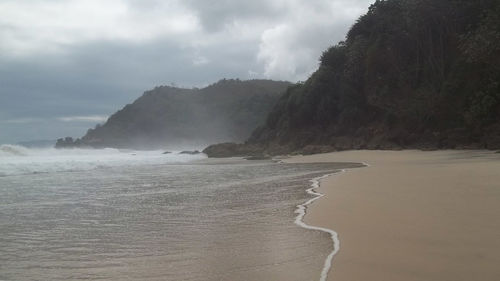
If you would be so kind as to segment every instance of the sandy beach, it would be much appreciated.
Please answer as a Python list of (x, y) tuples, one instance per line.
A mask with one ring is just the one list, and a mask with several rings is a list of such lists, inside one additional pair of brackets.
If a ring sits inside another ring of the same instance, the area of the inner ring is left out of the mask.
[(333, 229), (340, 235), (340, 250), (334, 258), (327, 280), (344, 281), (378, 280), (385, 281), (435, 280), (443, 281), (500, 280), (500, 154), (483, 151), (439, 151), (433, 152), (411, 151), (350, 151), (344, 152), (292, 157), (285, 162), (364, 162), (370, 166), (349, 170), (323, 179), (317, 191), (326, 195), (308, 208), (305, 220), (307, 224)]

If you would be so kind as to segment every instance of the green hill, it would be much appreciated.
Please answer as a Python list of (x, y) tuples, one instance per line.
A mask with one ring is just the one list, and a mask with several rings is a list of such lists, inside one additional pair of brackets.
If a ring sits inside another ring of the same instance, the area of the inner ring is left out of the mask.
[(109, 118), (106, 123), (93, 129), (89, 129), (86, 135), (74, 141), (71, 139), (59, 140), (57, 147), (80, 146), (148, 149), (155, 148), (169, 148), (204, 145), (211, 143), (223, 141), (241, 141), (248, 138), (253, 129), (263, 124), (268, 113), (280, 95), (291, 83), (266, 80), (253, 80), (245, 81), (225, 79), (202, 89), (184, 89), (166, 86), (157, 87), (145, 93), (131, 104), (127, 105)]
[(477, 148), (500, 149), (500, 0), (388, 0), (375, 2), (369, 9), (368, 13), (360, 17), (348, 32), (345, 40), (323, 52), (319, 69), (305, 82), (289, 87), (270, 113), (265, 124), (254, 132), (247, 142), (253, 152), (257, 146), (266, 153), (311, 152), (351, 149), (388, 149), (411, 148), (433, 149), (454, 148)]

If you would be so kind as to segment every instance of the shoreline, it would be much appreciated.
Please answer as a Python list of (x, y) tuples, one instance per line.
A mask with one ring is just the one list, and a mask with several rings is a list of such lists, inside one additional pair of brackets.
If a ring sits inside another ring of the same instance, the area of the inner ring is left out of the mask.
[(306, 193), (315, 196), (304, 203), (296, 206), (296, 210), (293, 212), (298, 214), (295, 219), (294, 223), (299, 226), (306, 229), (313, 230), (318, 230), (329, 234), (332, 241), (333, 248), (329, 255), (325, 259), (324, 264), (320, 276), (320, 281), (327, 281), (329, 271), (332, 269), (332, 265), (333, 259), (340, 249), (340, 242), (338, 233), (332, 229), (321, 227), (316, 226), (305, 223), (304, 219), (307, 214), (307, 210), (313, 205), (310, 205), (326, 195), (322, 193), (316, 191), (321, 185), (321, 180), (328, 178), (328, 177), (339, 176), (344, 173), (349, 169), (365, 168), (370, 165), (366, 163), (358, 163), (364, 166), (352, 168), (344, 168), (332, 173), (327, 174), (317, 177), (313, 178), (308, 182), (311, 182), (311, 188), (306, 189)]
[[(307, 214), (302, 217), (304, 224), (337, 233), (341, 239), (325, 262), (326, 272), (325, 280), (404, 280), (496, 280), (500, 274), (496, 266), (500, 260), (496, 253), (500, 248), (500, 243), (494, 239), (496, 233), (500, 233), (500, 221), (496, 215), (500, 209), (499, 176), (496, 170), (500, 171), (500, 156), (491, 151), (348, 151), (287, 158), (284, 162), (290, 163), (323, 162), (357, 162), (370, 165), (361, 169), (348, 169), (348, 173), (336, 173), (317, 178), (321, 184), (307, 189), (320, 195), (302, 205), (307, 207)], [(331, 267), (326, 266), (334, 257)]]
[(340, 241), (338, 238), (338, 233), (331, 229), (310, 225), (309, 225), (304, 222), (304, 218), (307, 213), (306, 211), (313, 202), (319, 199), (325, 195), (315, 191), (320, 185), (321, 180), (330, 176), (343, 173), (346, 169), (342, 169), (337, 172), (323, 175), (324, 176), (317, 177), (310, 180), (311, 184), (310, 188), (306, 189), (306, 193), (316, 196), (303, 203), (296, 206), (297, 207), (294, 213), (298, 214), (295, 219), (294, 223), (299, 226), (306, 229), (313, 230), (317, 230), (325, 232), (329, 234), (333, 244), (333, 248), (329, 255), (326, 257), (321, 273), (320, 277), (320, 281), (325, 281), (332, 266), (333, 257), (337, 254), (340, 249)]

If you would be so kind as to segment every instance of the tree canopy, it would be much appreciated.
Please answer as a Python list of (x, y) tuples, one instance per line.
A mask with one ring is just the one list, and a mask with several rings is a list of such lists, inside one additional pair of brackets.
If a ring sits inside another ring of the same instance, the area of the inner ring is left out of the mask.
[(377, 0), (366, 14), (360, 17), (348, 32), (345, 40), (325, 51), (321, 56), (319, 69), (305, 82), (289, 87), (270, 113), (264, 126), (256, 130), (248, 142), (254, 144), (289, 146), (291, 151), (309, 145), (329, 145), (340, 149), (355, 148), (392, 148), (405, 147), (446, 148), (465, 147), (496, 148), (500, 146), (500, 0)]

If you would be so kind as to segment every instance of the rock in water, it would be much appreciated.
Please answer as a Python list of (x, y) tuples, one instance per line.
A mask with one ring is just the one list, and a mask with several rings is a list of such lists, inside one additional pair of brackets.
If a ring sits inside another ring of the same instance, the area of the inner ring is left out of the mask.
[(194, 155), (201, 154), (201, 152), (197, 150), (193, 150), (195, 151), (182, 151), (178, 154), (183, 154)]

